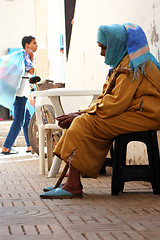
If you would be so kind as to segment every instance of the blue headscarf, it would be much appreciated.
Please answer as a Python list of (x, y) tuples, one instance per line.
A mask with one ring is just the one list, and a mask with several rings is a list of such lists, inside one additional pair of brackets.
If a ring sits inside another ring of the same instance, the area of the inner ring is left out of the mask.
[(126, 44), (127, 38), (127, 34), (125, 29), (122, 25), (116, 24), (111, 24), (113, 25), (104, 26), (106, 25), (101, 25), (98, 30), (97, 42), (101, 43), (102, 44), (107, 47), (106, 52), (105, 58), (105, 62), (108, 66), (109, 65), (114, 68), (118, 66), (121, 61), (127, 53)]
[(134, 24), (128, 23), (126, 24), (121, 25), (117, 24), (114, 24), (106, 26), (105, 25), (101, 25), (98, 30), (97, 41), (98, 42), (102, 44), (107, 47), (106, 48), (105, 63), (110, 66), (114, 68), (117, 67), (123, 58), (128, 52), (130, 59), (129, 67), (133, 68), (135, 78), (138, 74), (139, 68), (141, 68), (144, 72), (144, 68), (147, 61), (150, 60), (156, 65), (159, 70), (160, 70), (160, 68), (159, 64), (153, 55), (150, 53), (148, 44), (147, 39), (144, 32), (140, 26)]
[(160, 66), (156, 59), (155, 58), (150, 52), (148, 42), (145, 34), (143, 30), (139, 25), (128, 23), (127, 23), (123, 25), (125, 28), (127, 32), (127, 41), (126, 45), (127, 51), (129, 55), (130, 61), (129, 65), (134, 71), (135, 75), (137, 75), (140, 67), (143, 72), (144, 70), (144, 68), (147, 61), (150, 60), (156, 65), (159, 70), (160, 70)]

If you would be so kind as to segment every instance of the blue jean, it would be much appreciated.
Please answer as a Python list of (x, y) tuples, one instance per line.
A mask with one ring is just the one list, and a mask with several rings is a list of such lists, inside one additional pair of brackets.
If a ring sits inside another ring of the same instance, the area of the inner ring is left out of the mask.
[(13, 122), (10, 129), (4, 144), (3, 146), (9, 149), (11, 149), (16, 139), (20, 132), (22, 127), (23, 127), (23, 130), (26, 143), (27, 147), (31, 146), (30, 145), (28, 137), (28, 129), (29, 123), (31, 116), (27, 106), (27, 100), (29, 100), (25, 97), (17, 97), (17, 95), (14, 104), (14, 115)]

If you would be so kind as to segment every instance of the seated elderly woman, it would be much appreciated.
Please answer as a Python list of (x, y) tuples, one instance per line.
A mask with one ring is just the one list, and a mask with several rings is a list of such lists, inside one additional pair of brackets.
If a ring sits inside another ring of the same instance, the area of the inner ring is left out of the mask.
[(44, 189), (45, 192), (40, 195), (41, 198), (61, 198), (82, 197), (83, 189), (80, 178), (80, 172), (91, 177), (96, 178), (115, 137), (121, 134), (125, 134), (136, 131), (156, 130), (160, 129), (160, 66), (154, 57), (150, 52), (145, 34), (139, 26), (127, 23), (123, 25), (115, 24), (107, 26), (101, 25), (98, 30), (98, 45), (101, 49), (100, 54), (105, 57), (105, 63), (112, 67), (104, 84), (102, 94), (91, 104), (89, 108), (84, 111), (61, 116), (57, 118), (60, 127), (66, 128), (53, 153), (66, 162), (69, 162), (69, 175), (65, 184), (59, 186), (58, 188), (50, 187)]

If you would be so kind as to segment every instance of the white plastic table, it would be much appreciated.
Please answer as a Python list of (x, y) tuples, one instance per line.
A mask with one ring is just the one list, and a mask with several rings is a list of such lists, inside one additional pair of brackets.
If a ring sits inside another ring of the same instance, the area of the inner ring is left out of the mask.
[[(42, 91), (38, 91), (32, 92), (32, 96), (36, 97), (35, 98), (35, 109), (37, 122), (38, 128), (39, 130), (43, 125), (41, 115), (41, 106), (47, 104), (52, 104), (55, 111), (55, 115), (58, 116), (65, 114), (64, 109), (62, 105), (61, 98), (63, 97), (67, 97), (88, 96), (92, 96), (92, 101), (98, 97), (101, 93), (102, 90), (95, 90), (77, 89), (58, 88), (56, 89), (50, 89)], [(52, 165), (48, 175), (48, 177), (55, 177), (59, 169), (61, 162), (61, 161), (58, 157), (54, 157)], [(39, 151), (40, 163), (44, 162), (45, 155), (44, 150), (44, 144), (41, 145), (41, 139), (39, 139)], [(58, 130), (59, 128), (57, 124), (56, 123), (54, 127), (56, 130), (56, 125)], [(74, 97), (73, 100), (74, 102)]]

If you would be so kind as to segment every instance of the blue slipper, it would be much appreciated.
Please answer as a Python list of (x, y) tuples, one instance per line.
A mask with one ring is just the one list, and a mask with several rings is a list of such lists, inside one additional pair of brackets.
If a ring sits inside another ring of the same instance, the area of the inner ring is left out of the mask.
[[(55, 186), (48, 186), (50, 187), (46, 187), (42, 190), (45, 192), (52, 191), (50, 190), (55, 190)], [(64, 185), (60, 184), (59, 187), (62, 187)]]
[(82, 198), (82, 194), (73, 194), (61, 188), (56, 188), (56, 189), (40, 194), (40, 197), (43, 199), (64, 199), (65, 197), (65, 199), (69, 198), (67, 199), (72, 198)]

